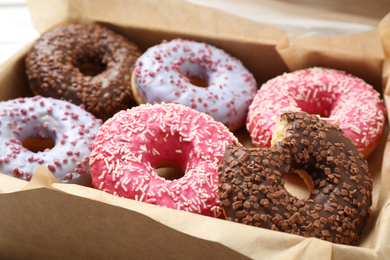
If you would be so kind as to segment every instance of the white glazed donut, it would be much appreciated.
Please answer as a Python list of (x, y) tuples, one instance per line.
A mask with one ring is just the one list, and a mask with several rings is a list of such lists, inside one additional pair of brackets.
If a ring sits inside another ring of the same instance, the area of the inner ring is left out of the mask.
[[(30, 180), (35, 169), (42, 165), (46, 165), (60, 183), (74, 183), (84, 185), (91, 186), (91, 179), (89, 171), (89, 165), (90, 149), (102, 122), (94, 117), (93, 115), (81, 108), (68, 102), (54, 99), (37, 96), (30, 98), (20, 98), (8, 101), (0, 102), (0, 172), (12, 176), (26, 180)], [(50, 143), (51, 140), (53, 147), (47, 147), (41, 151), (35, 151), (30, 148), (33, 146), (37, 147), (42, 142)], [(32, 141), (36, 143), (31, 146)]]
[[(243, 125), (245, 121), (248, 108), (257, 90), (257, 85), (253, 76), (238, 59), (231, 56), (224, 51), (206, 43), (180, 39), (176, 39), (169, 42), (165, 41), (148, 49), (137, 61), (133, 73), (133, 94), (138, 103), (179, 103), (210, 115), (217, 121), (223, 123), (232, 131)], [(194, 78), (202, 81), (206, 86), (192, 84)]]

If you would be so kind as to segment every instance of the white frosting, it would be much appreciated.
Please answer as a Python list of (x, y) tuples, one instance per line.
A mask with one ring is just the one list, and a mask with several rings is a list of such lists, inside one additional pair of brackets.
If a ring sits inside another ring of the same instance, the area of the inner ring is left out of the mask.
[[(257, 89), (256, 83), (252, 75), (239, 60), (231, 56), (222, 50), (208, 44), (180, 39), (176, 39), (169, 42), (164, 42), (149, 49), (136, 61), (134, 78), (140, 98), (146, 103), (172, 102), (182, 104), (210, 115), (217, 121), (224, 123), (227, 127), (231, 128), (244, 123), (248, 108)], [(199, 78), (208, 82), (208, 87), (202, 87), (194, 85), (189, 82), (188, 76)]]
[[(54, 99), (37, 96), (32, 98), (22, 98), (0, 102), (0, 172), (12, 176), (27, 180), (30, 180), (35, 169), (42, 165), (46, 165), (59, 182), (68, 183), (74, 183), (86, 185), (91, 184), (91, 179), (89, 171), (89, 165), (90, 149), (102, 122), (81, 108), (68, 102)], [(34, 152), (29, 150), (23, 146), (23, 141), (28, 137), (51, 139), (56, 144), (53, 148), (42, 151)]]

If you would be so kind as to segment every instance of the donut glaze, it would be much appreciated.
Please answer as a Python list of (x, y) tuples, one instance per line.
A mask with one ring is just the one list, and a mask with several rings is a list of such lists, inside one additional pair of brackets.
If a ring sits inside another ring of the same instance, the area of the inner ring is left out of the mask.
[[(314, 237), (336, 243), (355, 245), (368, 219), (372, 202), (372, 179), (369, 172), (367, 163), (350, 138), (337, 126), (320, 119), (316, 116), (301, 112), (289, 112), (282, 115), (282, 121), (287, 121), (285, 137), (268, 148), (245, 148), (232, 143), (227, 148), (219, 168), (219, 196), (228, 220), (232, 221), (308, 237)], [(308, 199), (300, 199), (290, 194), (285, 187), (285, 174), (302, 170), (310, 177), (313, 184), (313, 189)]]
[(329, 123), (338, 124), (343, 130), (356, 144), (359, 150), (367, 158), (379, 143), (385, 124), (385, 109), (377, 91), (360, 79), (341, 71), (323, 68), (311, 68), (281, 75), (265, 83), (257, 93), (249, 109), (247, 120), (247, 127), (255, 147), (269, 147), (276, 120), (285, 111), (302, 111), (319, 115)]
[[(226, 147), (235, 138), (224, 125), (213, 120), (210, 116), (179, 104), (170, 104), (162, 103), (153, 105), (147, 104), (119, 112), (112, 118), (105, 122), (99, 131), (94, 144), (90, 162), (92, 179), (94, 187), (117, 196), (133, 199), (170, 208), (216, 217), (222, 217), (222, 212), (217, 193), (218, 183), (217, 169)], [(184, 171), (184, 176), (173, 180), (168, 180), (158, 175), (156, 171), (158, 164), (172, 162)]]
[[(53, 174), (58, 181), (64, 183), (72, 183), (91, 186), (91, 179), (89, 171), (89, 159), (91, 151), (91, 147), (97, 132), (102, 122), (81, 108), (68, 102), (54, 99), (37, 96), (30, 98), (20, 98), (12, 100), (0, 102), (0, 172), (12, 176), (26, 180), (30, 180), (35, 169), (44, 164)], [(23, 142), (29, 138), (36, 138), (42, 141), (50, 139), (54, 142), (54, 147), (35, 152), (28, 149), (23, 146)]]
[[(206, 43), (180, 39), (176, 39), (169, 42), (165, 41), (148, 49), (137, 61), (133, 75), (133, 94), (138, 103), (153, 103), (170, 102), (179, 103), (210, 115), (217, 121), (223, 123), (232, 131), (245, 124), (246, 115), (250, 104), (257, 90), (257, 85), (252, 75), (242, 64), (238, 59), (231, 56), (222, 50)], [(197, 78), (207, 83), (205, 88), (192, 84), (190, 78)]]
[[(65, 100), (78, 105), (84, 104), (85, 109), (101, 119), (106, 120), (122, 109), (126, 109), (136, 104), (132, 97), (131, 86), (131, 71), (136, 60), (142, 54), (134, 43), (108, 29), (98, 25), (69, 24), (57, 27), (45, 33), (35, 42), (26, 58), (26, 73), (32, 90), (35, 94)], [(94, 71), (98, 66), (97, 75), (83, 72), (85, 70)]]

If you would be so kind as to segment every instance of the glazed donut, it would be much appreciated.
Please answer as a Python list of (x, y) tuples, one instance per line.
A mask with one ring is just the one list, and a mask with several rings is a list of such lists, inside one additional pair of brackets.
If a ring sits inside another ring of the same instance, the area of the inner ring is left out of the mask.
[(257, 90), (257, 85), (252, 75), (242, 64), (238, 59), (231, 56), (222, 50), (206, 43), (180, 39), (175, 39), (169, 42), (165, 41), (148, 49), (136, 62), (132, 78), (133, 95), (138, 104), (167, 102), (179, 103), (210, 115), (217, 121), (223, 123), (232, 131), (244, 125), (248, 108)]
[(27, 74), (30, 86), (34, 94), (65, 100), (77, 105), (84, 105), (85, 109), (101, 119), (106, 120), (122, 109), (126, 109), (136, 104), (132, 97), (131, 86), (131, 71), (137, 58), (142, 54), (137, 46), (132, 42), (104, 27), (97, 25), (70, 24), (57, 27), (45, 33), (34, 43), (25, 60)]
[(12, 176), (26, 180), (30, 180), (35, 169), (42, 165), (47, 167), (58, 181), (64, 183), (71, 183), (91, 186), (91, 179), (89, 171), (89, 158), (93, 141), (102, 122), (91, 114), (77, 106), (65, 101), (35, 96), (36, 97), (21, 98), (0, 102), (0, 172)]
[[(282, 138), (275, 141), (275, 145), (267, 148), (245, 148), (232, 143), (227, 148), (218, 170), (219, 180), (219, 196), (228, 220), (309, 237), (314, 237), (336, 243), (355, 245), (368, 219), (372, 202), (372, 179), (368, 171), (368, 166), (366, 161), (348, 136), (337, 126), (320, 119), (316, 116), (303, 112), (288, 112), (282, 114), (277, 133), (273, 134)], [(309, 199), (300, 199), (290, 194), (285, 187), (285, 175), (293, 172), (307, 176), (308, 180), (312, 183), (312, 190)]]
[[(217, 193), (218, 178), (217, 173), (217, 168), (228, 143), (236, 139), (223, 124), (215, 121), (209, 116), (180, 104), (162, 104), (146, 104), (119, 112), (112, 118), (105, 122), (99, 131), (92, 150), (90, 162), (92, 179), (94, 187), (117, 196), (133, 199), (169, 208), (191, 212), (214, 217), (222, 217), (222, 212)], [(184, 172), (184, 176), (170, 180), (160, 176), (155, 170), (160, 166), (176, 167)]]
[(339, 124), (343, 130), (356, 144), (359, 150), (367, 159), (379, 142), (385, 125), (385, 109), (378, 93), (369, 85), (360, 79), (341, 71), (323, 68), (311, 68), (282, 75), (270, 80), (261, 87), (250, 106), (247, 119), (247, 127), (255, 147), (269, 147), (276, 120), (285, 111), (303, 111), (313, 114), (317, 114), (330, 123)]

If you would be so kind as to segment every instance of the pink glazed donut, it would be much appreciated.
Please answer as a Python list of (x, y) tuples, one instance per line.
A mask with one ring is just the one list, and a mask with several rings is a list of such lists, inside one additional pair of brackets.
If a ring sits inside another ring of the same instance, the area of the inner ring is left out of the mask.
[[(223, 124), (215, 121), (208, 115), (182, 105), (161, 103), (153, 105), (146, 104), (118, 112), (114, 117), (105, 122), (99, 131), (91, 154), (90, 167), (94, 187), (120, 197), (133, 199), (170, 208), (216, 217), (223, 218), (222, 210), (218, 196), (218, 183), (217, 168), (223, 156), (225, 149), (230, 142), (236, 139)], [(155, 171), (161, 165), (175, 165), (184, 172), (184, 176), (171, 180), (163, 178)]]
[(148, 49), (136, 62), (132, 78), (132, 84), (133, 96), (139, 104), (168, 102), (179, 103), (210, 115), (217, 121), (223, 123), (232, 131), (245, 124), (248, 108), (257, 90), (257, 84), (251, 73), (245, 68), (241, 62), (224, 51), (206, 43), (180, 39), (176, 39), (169, 42), (165, 41)]
[(362, 154), (367, 158), (375, 148), (380, 140), (385, 124), (385, 109), (379, 93), (361, 79), (337, 70), (317, 67), (284, 74), (270, 80), (261, 87), (250, 106), (247, 118), (247, 128), (256, 147), (267, 147), (271, 145), (272, 134), (275, 127), (275, 123), (281, 114), (288, 111), (295, 112), (302, 111), (313, 114), (317, 114), (323, 119), (330, 123), (338, 124), (341, 128), (355, 143)]

